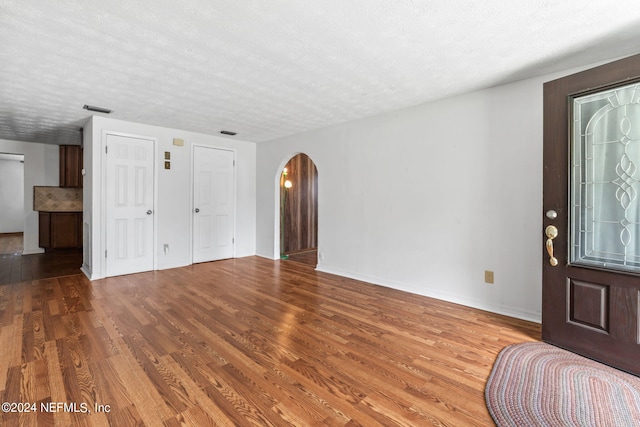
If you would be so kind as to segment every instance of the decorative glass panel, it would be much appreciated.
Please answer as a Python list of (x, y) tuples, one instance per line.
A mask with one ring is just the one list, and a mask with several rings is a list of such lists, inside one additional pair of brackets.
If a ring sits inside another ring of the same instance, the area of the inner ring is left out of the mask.
[(611, 269), (640, 272), (640, 202), (638, 198), (640, 187), (640, 83), (625, 86), (575, 98), (573, 102), (573, 113), (571, 167), (571, 211), (570, 260), (571, 264), (596, 266)]

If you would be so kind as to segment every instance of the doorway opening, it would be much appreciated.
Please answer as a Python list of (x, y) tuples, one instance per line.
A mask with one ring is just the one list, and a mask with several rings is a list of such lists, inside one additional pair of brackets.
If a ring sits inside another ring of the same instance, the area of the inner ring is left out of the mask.
[(318, 238), (318, 172), (314, 163), (305, 153), (300, 153), (291, 158), (280, 172), (279, 183), (279, 253), (281, 258), (316, 266), (317, 262)]
[(25, 221), (24, 194), (24, 154), (0, 153), (0, 183), (4, 183), (9, 185), (0, 185), (0, 205), (2, 208), (2, 214), (0, 214), (0, 254), (10, 254), (21, 255), (24, 249), (24, 225)]

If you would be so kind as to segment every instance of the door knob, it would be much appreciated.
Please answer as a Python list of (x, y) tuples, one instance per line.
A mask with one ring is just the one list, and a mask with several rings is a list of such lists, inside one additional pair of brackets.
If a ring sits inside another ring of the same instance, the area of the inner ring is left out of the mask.
[(153, 213), (152, 210), (148, 210), (146, 213), (147, 215), (151, 215)]
[(199, 207), (198, 209), (197, 207), (195, 210), (196, 213), (199, 213), (200, 211)]
[(558, 260), (554, 256), (553, 240), (558, 236), (558, 231), (556, 227), (552, 225), (548, 225), (545, 230), (545, 234), (547, 238), (546, 244), (546, 248), (549, 255), (549, 262), (551, 266), (558, 266)]

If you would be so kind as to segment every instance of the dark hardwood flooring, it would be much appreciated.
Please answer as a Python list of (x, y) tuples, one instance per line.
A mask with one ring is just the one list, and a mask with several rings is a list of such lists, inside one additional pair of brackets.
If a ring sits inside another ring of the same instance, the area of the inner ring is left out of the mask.
[(36, 404), (35, 413), (0, 412), (1, 426), (52, 425), (173, 426), (186, 425), (259, 426), (492, 426), (484, 401), (484, 387), (498, 351), (512, 343), (540, 340), (540, 325), (315, 271), (306, 264), (249, 257), (105, 279), (91, 282), (82, 275), (33, 280), (0, 286), (0, 401)]
[(79, 274), (82, 263), (82, 252), (64, 252), (26, 255), (14, 254), (0, 254), (0, 285), (22, 282), (47, 278)]
[(316, 268), (317, 262), (317, 249), (310, 249), (312, 250), (307, 250), (288, 254), (288, 258), (284, 261), (292, 261), (302, 263)]

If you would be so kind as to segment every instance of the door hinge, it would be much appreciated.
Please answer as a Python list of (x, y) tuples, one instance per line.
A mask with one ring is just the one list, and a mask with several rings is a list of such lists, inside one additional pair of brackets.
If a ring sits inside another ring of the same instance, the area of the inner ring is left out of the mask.
[(233, 160), (233, 166), (236, 166), (236, 162), (237, 161)]
[(107, 250), (105, 250), (105, 258), (107, 258)]
[(236, 243), (235, 242), (235, 238), (232, 238), (232, 244)]
[(108, 154), (108, 146), (105, 146), (105, 154)]

